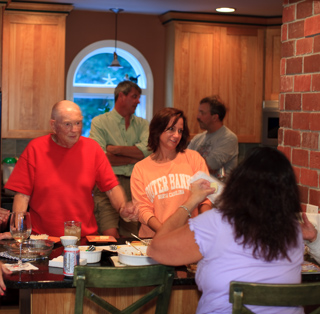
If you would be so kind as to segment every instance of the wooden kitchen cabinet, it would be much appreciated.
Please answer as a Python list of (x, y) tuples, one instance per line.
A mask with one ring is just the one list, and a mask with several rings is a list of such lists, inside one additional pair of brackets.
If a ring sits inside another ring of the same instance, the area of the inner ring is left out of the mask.
[(64, 99), (65, 89), (65, 22), (67, 14), (73, 7), (69, 5), (61, 5), (26, 3), (11, 3), (3, 13), (3, 41), (2, 70), (2, 138), (34, 138), (48, 133), (50, 129), (49, 121), (52, 105), (58, 101)]
[(266, 31), (266, 38), (265, 61), (265, 87), (264, 100), (279, 100), (280, 88), (280, 70), (281, 48), (281, 30), (280, 26), (275, 28), (268, 28)]
[(240, 143), (261, 143), (262, 100), (277, 99), (280, 87), (280, 36), (281, 17), (268, 18), (197, 13), (168, 12), (159, 17), (166, 29), (166, 106), (172, 106), (183, 110), (187, 114), (191, 136), (201, 132), (196, 118), (199, 102), (204, 97), (218, 94), (225, 103), (228, 109), (224, 122), (238, 137)]
[(239, 142), (259, 143), (261, 136), (261, 118), (263, 95), (263, 62), (265, 29), (256, 27), (230, 26), (222, 26), (192, 23), (172, 22), (167, 25), (167, 90), (166, 106), (172, 106), (184, 110), (188, 118), (188, 124), (192, 135), (201, 132), (196, 118), (199, 102), (203, 97), (218, 94), (225, 103), (229, 109), (225, 119), (225, 124), (238, 136)]

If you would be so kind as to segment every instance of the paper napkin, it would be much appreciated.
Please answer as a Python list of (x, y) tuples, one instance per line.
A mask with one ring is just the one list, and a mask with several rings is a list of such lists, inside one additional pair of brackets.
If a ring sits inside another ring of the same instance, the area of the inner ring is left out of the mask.
[(37, 270), (39, 269), (35, 266), (29, 263), (24, 263), (24, 267), (25, 266), (23, 269), (19, 270), (15, 269), (13, 266), (13, 264), (4, 264), (9, 270), (14, 271), (22, 271), (20, 270), (25, 271), (33, 270)]
[(213, 203), (214, 203), (215, 199), (221, 194), (225, 186), (225, 184), (216, 178), (205, 173), (201, 171), (198, 171), (197, 173), (190, 178), (190, 183), (192, 183), (200, 179), (204, 179), (210, 182), (216, 182), (218, 187), (216, 192), (207, 196), (208, 199)]

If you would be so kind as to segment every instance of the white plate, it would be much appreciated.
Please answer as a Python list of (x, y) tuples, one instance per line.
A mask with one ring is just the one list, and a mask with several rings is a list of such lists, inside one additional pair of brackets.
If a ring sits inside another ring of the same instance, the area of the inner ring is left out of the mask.
[(121, 246), (125, 246), (123, 245), (117, 245), (117, 249), (115, 250), (110, 248), (112, 247), (109, 245), (107, 246), (96, 246), (99, 248), (103, 250), (109, 251), (112, 252), (117, 252), (117, 251)]
[[(137, 250), (132, 247), (128, 246), (122, 246), (117, 250), (118, 252), (119, 262), (126, 265), (135, 266), (151, 265), (156, 264), (160, 264), (154, 260), (150, 257), (146, 256), (147, 255), (141, 256), (140, 254)], [(147, 246), (140, 246), (136, 245), (137, 248), (144, 254), (146, 254)]]

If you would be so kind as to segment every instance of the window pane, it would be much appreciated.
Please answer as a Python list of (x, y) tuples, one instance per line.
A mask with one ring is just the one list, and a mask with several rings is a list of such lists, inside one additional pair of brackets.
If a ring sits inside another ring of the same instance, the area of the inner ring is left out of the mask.
[(136, 78), (139, 74), (137, 74), (129, 62), (125, 59), (120, 56), (118, 56), (119, 63), (124, 67), (116, 70), (108, 68), (108, 65), (112, 62), (113, 58), (113, 53), (101, 53), (91, 56), (85, 61), (83, 63), (76, 72), (74, 85), (77, 86), (78, 84), (82, 85), (92, 85), (117, 86), (120, 82), (126, 79), (132, 79)]
[[(83, 123), (82, 136), (88, 137), (90, 133), (91, 123), (92, 119), (96, 116), (110, 111), (114, 108), (114, 94), (98, 95), (94, 95), (92, 94), (88, 97), (82, 96), (84, 95), (78, 96), (74, 96), (74, 102), (80, 106), (83, 116)], [(140, 104), (137, 106), (135, 114), (140, 117), (146, 118), (146, 96), (141, 94), (140, 100)]]
[(75, 97), (74, 102), (79, 105), (82, 111), (83, 117), (83, 126), (82, 135), (86, 137), (88, 137), (90, 132), (92, 118), (105, 112), (111, 111), (113, 109), (114, 105), (114, 95), (105, 95), (105, 97), (100, 97), (94, 98), (94, 96), (91, 98), (79, 98)]

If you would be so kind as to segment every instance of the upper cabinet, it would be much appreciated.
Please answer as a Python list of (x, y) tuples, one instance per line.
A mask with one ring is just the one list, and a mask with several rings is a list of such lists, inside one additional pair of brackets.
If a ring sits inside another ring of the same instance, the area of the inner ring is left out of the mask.
[[(266, 27), (254, 25), (222, 25), (218, 23), (188, 22), (171, 19), (165, 23), (167, 35), (167, 57), (166, 106), (172, 106), (183, 110), (188, 118), (188, 124), (192, 135), (201, 132), (196, 118), (199, 101), (206, 96), (219, 95), (226, 105), (228, 110), (224, 123), (237, 135), (240, 143), (259, 143), (261, 139), (261, 125), (262, 103), (264, 99), (265, 79), (265, 73), (264, 69), (266, 45)], [(277, 74), (275, 65), (273, 71), (267, 75), (278, 75), (277, 81), (272, 82), (271, 88), (275, 98), (276, 89), (280, 78), (280, 69)], [(276, 59), (273, 55), (272, 65), (276, 64)], [(273, 44), (277, 40), (273, 36)]]
[(3, 40), (2, 69), (2, 138), (34, 138), (48, 133), (50, 129), (49, 121), (52, 105), (58, 101), (64, 99), (65, 89), (65, 22), (67, 14), (73, 7), (69, 5), (59, 5), (27, 3), (10, 3), (3, 14)]

